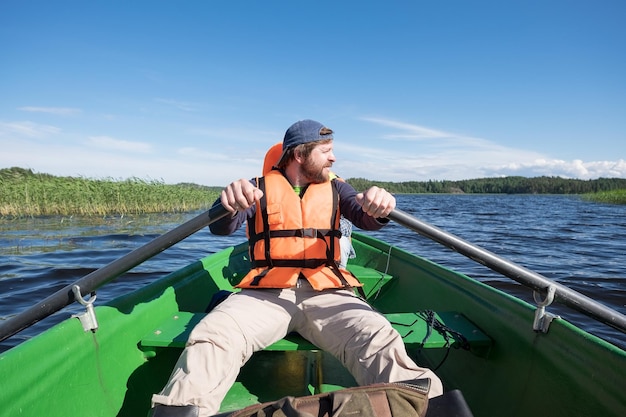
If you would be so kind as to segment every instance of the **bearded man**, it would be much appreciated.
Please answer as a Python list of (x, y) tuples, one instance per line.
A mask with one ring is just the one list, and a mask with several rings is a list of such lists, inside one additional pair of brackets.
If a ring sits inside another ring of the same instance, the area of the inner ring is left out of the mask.
[(401, 337), (383, 315), (373, 309), (353, 291), (361, 286), (357, 278), (340, 266), (339, 224), (341, 215), (363, 230), (378, 230), (390, 221), (385, 217), (395, 208), (396, 200), (388, 191), (375, 186), (358, 194), (348, 183), (329, 178), (330, 169), (335, 161), (332, 130), (313, 120), (302, 120), (293, 124), (284, 135), (281, 157), (275, 167), (264, 176), (253, 180), (241, 179), (227, 186), (216, 203), (220, 203), (232, 214), (210, 225), (212, 233), (220, 235), (232, 234), (247, 220), (251, 269), (236, 286), (242, 290), (231, 295), (211, 311), (194, 329), (165, 388), (152, 399), (154, 416), (208, 416), (218, 413), (221, 402), (236, 379), (240, 369), (254, 353), (295, 332), (338, 359), (352, 374), (359, 385), (424, 378), (431, 378), (430, 398), (444, 393), (441, 381), (431, 370), (417, 366), (407, 353)]

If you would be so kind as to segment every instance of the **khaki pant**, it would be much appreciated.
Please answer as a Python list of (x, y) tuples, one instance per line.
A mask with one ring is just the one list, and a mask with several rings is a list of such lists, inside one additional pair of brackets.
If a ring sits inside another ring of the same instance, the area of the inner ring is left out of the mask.
[(351, 373), (360, 386), (380, 382), (391, 382), (426, 377), (431, 378), (430, 397), (442, 395), (443, 389), (440, 379), (429, 369), (418, 367), (408, 356), (401, 338), (384, 316), (375, 311), (367, 304), (348, 290), (334, 290), (314, 291), (305, 280), (299, 280), (304, 283), (300, 288), (280, 289), (243, 290), (230, 296), (210, 313), (194, 328), (170, 378), (162, 392), (153, 396), (153, 404), (176, 405), (196, 405), (201, 408), (200, 416), (208, 416), (218, 413), (221, 402), (236, 379), (240, 369), (255, 351), (261, 350), (280, 339), (292, 331), (296, 331), (314, 344), (338, 358)]

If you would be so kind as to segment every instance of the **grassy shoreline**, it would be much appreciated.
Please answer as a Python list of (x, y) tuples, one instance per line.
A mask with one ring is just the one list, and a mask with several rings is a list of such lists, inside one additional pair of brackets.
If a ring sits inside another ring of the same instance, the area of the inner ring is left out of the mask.
[[(0, 218), (16, 218), (58, 215), (67, 216), (77, 215), (90, 216), (123, 215), (158, 213), (173, 213), (188, 212), (203, 209), (208, 209), (219, 195), (222, 187), (209, 187), (192, 184), (169, 185), (159, 181), (134, 178), (124, 180), (102, 179), (90, 179), (82, 177), (58, 177), (47, 174), (34, 173), (30, 170), (21, 168), (0, 169)], [(598, 203), (626, 205), (626, 189), (581, 194), (584, 200)]]
[(183, 184), (171, 185), (158, 181), (133, 178), (120, 181), (109, 179), (91, 179), (79, 177), (57, 177), (46, 174), (36, 174), (29, 170), (18, 168), (0, 169), (0, 218), (14, 218), (59, 215), (77, 215), (92, 216), (187, 212), (210, 207), (219, 194), (220, 187), (206, 187), (193, 184)]
[(612, 190), (614, 191), (609, 191), (587, 194), (583, 194), (582, 198), (588, 201), (609, 204), (626, 205), (626, 190)]

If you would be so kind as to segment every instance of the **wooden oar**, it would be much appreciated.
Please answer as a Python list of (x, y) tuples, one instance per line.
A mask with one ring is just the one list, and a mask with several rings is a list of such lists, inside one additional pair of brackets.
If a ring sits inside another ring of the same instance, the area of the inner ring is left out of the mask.
[(626, 333), (626, 316), (592, 299), (550, 279), (505, 259), (493, 253), (468, 242), (454, 235), (422, 221), (396, 208), (388, 217), (399, 224), (435, 241), (475, 261), (524, 285), (545, 294), (551, 285), (555, 290), (555, 299), (560, 302), (582, 313), (625, 333)]
[(73, 286), (79, 286), (81, 294), (86, 295), (145, 261), (177, 243), (194, 233), (228, 214), (227, 210), (220, 203), (214, 207), (129, 253), (105, 266), (94, 271), (72, 284), (65, 287), (30, 308), (6, 321), (0, 323), (0, 342), (70, 304), (76, 300), (73, 290)]

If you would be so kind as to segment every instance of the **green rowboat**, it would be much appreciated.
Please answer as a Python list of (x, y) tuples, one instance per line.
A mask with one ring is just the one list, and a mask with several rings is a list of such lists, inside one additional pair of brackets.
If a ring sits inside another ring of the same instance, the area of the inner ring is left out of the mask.
[[(624, 332), (624, 316), (565, 288), (396, 210), (391, 219), (521, 281), (541, 293), (537, 305), (533, 305), (437, 264), (361, 233), (352, 236), (357, 256), (348, 267), (364, 284), (369, 303), (386, 315), (403, 336), (408, 349), (419, 364), (436, 368), (447, 390), (460, 389), (475, 416), (626, 416), (626, 352), (549, 313), (550, 298), (574, 307)], [(206, 257), (147, 286), (102, 306), (82, 296), (225, 214), (223, 210), (213, 209), (52, 296), (30, 310), (0, 324), (0, 338), (6, 338), (51, 312), (77, 300), (85, 305), (85, 312), (77, 318), (70, 318), (0, 355), (0, 416), (103, 416), (145, 416), (150, 408), (150, 397), (165, 385), (193, 325), (204, 315), (212, 295), (231, 288), (249, 269), (246, 243)], [(335, 359), (294, 333), (255, 355), (246, 365), (222, 405), (222, 411), (236, 410), (251, 404), (275, 400), (287, 395), (300, 396), (354, 386), (354, 380)]]

